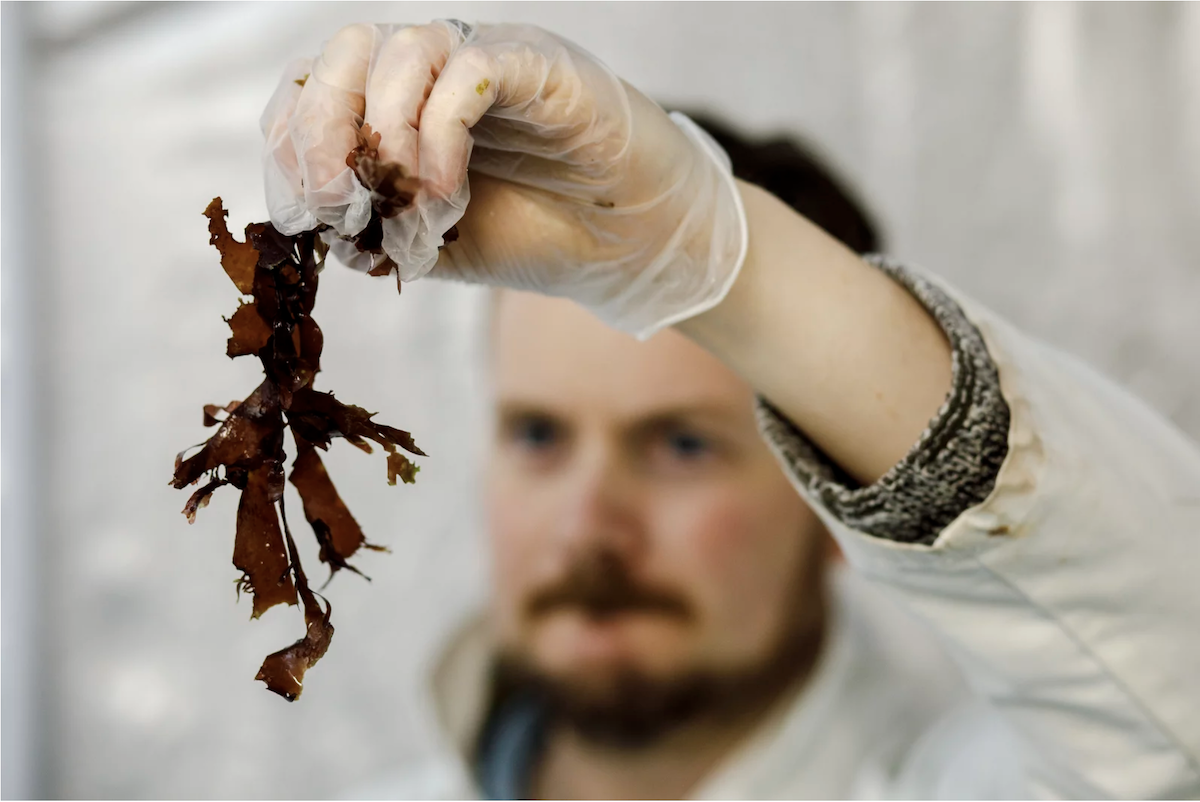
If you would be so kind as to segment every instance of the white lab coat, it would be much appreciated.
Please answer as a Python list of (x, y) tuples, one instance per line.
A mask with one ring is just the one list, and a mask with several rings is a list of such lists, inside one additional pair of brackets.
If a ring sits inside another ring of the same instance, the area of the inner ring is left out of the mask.
[[(837, 539), (855, 573), (835, 571), (832, 635), (812, 679), (696, 790), (696, 796), (711, 798), (921, 797), (926, 798), (1200, 798), (1200, 449), (1144, 405), (1073, 359), (1021, 334), (994, 314), (940, 282), (978, 328), (995, 363), (1011, 414), (1008, 452), (991, 495), (949, 524), (931, 546), (896, 543), (846, 528), (795, 482)], [(465, 797), (477, 795), (466, 762), (485, 707), (488, 644), (480, 619), (455, 636), (434, 670), (431, 718), (444, 749), (438, 761), (381, 779), (361, 794), (400, 797)]]

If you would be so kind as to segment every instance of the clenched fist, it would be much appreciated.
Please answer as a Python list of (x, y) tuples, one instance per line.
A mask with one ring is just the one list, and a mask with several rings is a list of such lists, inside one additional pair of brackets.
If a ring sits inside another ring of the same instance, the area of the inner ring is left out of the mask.
[[(741, 199), (724, 152), (683, 114), (668, 114), (580, 47), (530, 25), (476, 25), (439, 21), (426, 25), (354, 25), (337, 32), (318, 57), (290, 64), (263, 116), (266, 191), (272, 223), (290, 235), (325, 224), (343, 238), (359, 234), (371, 219), (372, 197), (346, 162), (367, 124), (379, 137), (379, 157), (420, 181), (413, 204), (383, 221), (383, 247), (406, 281), (431, 275), (573, 298), (613, 326), (642, 337), (715, 306), (733, 284), (745, 255), (748, 234)], [(335, 255), (357, 267), (368, 258), (347, 241), (334, 241)], [(459, 238), (444, 245), (443, 234), (456, 225)]]

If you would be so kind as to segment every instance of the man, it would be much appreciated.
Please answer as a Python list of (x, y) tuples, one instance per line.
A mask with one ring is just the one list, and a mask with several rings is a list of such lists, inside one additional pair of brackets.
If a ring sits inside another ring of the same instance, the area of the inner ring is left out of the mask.
[[(492, 356), (498, 418), (487, 487), (496, 588), (489, 618), (454, 639), (434, 679), (447, 756), (428, 784), (392, 789), (395, 794), (505, 797), (1194, 796), (1200, 793), (1200, 599), (1190, 570), (1200, 556), (1200, 452), (1146, 408), (1070, 359), (1033, 341), (935, 279), (881, 259), (865, 260), (767, 191), (734, 179), (719, 145), (684, 115), (667, 115), (587, 53), (539, 28), (442, 23), (398, 29), (354, 25), (335, 35), (318, 62), (292, 65), (264, 118), (271, 218), (289, 234), (320, 222), (349, 237), (365, 226), (374, 197), (343, 166), (364, 121), (381, 134), (380, 154), (423, 180), (416, 207), (382, 223), (384, 248), (406, 280), (432, 274), (559, 297), (501, 292), (494, 306)], [(831, 564), (825, 529), (834, 535), (849, 564), (885, 589), (873, 592)], [(927, 634), (955, 661), (972, 694), (962, 698)], [(756, 429), (784, 468), (790, 487), (757, 439)]]

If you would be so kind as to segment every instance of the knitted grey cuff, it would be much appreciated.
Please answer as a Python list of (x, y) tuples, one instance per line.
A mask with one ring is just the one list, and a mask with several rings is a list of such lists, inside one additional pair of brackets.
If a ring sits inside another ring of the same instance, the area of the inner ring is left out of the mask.
[(965, 510), (982, 502), (990, 494), (1007, 451), (1010, 411), (1001, 394), (998, 372), (979, 332), (950, 297), (938, 287), (884, 256), (870, 256), (865, 259), (906, 288), (935, 317), (952, 347), (952, 387), (948, 397), (912, 449), (880, 479), (866, 488), (854, 481), (762, 396), (757, 401), (758, 423), (764, 437), (776, 446), (796, 480), (808, 489), (832, 515), (848, 527), (875, 536), (905, 543), (933, 544), (939, 533)]

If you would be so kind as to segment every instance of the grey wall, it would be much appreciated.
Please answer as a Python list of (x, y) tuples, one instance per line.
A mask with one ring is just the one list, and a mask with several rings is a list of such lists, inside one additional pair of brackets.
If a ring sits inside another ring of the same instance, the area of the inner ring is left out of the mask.
[[(382, 459), (335, 446), (329, 469), (370, 538), (394, 550), (358, 561), (375, 582), (342, 575), (330, 586), (338, 635), (299, 703), (289, 706), (252, 680), (260, 659), (302, 632), (297, 611), (277, 609), (251, 624), (248, 603), (235, 604), (231, 557), (235, 493), (220, 493), (191, 528), (179, 513), (186, 495), (167, 486), (175, 451), (202, 438), (200, 404), (244, 397), (255, 384), (256, 363), (224, 358), (225, 324), (238, 298), (208, 245), (202, 209), (215, 194), (223, 196), (235, 227), (265, 217), (258, 167), (258, 117), (283, 66), (352, 21), (421, 21), (435, 17), (533, 21), (580, 42), (649, 94), (671, 104), (709, 107), (749, 129), (805, 132), (878, 210), (894, 253), (940, 273), (1036, 335), (1076, 353), (1142, 396), (1196, 439), (1200, 432), (1200, 5), (481, 4), (435, 4), (51, 6), (29, 9), (26, 48), (32, 62), (21, 108), (5, 83), (4, 119), (21, 114), (27, 142), (15, 155), (5, 127), (5, 222), (20, 205), (26, 252), (5, 250), (5, 412), (16, 381), (31, 391), (37, 417), (5, 418), (5, 794), (102, 797), (308, 797), (333, 795), (431, 749), (418, 724), (420, 668), (446, 627), (486, 591), (473, 477), (481, 431), (478, 376), (472, 372), (478, 296), (462, 288), (418, 282), (397, 298), (391, 284), (329, 269), (316, 312), (328, 338), (322, 385), (413, 432), (428, 453), (416, 487), (387, 487)], [(23, 316), (9, 314), (12, 277), (42, 304)], [(9, 555), (34, 577), (9, 593)], [(22, 164), (28, 188), (10, 195), (10, 164)], [(320, 574), (314, 548), (301, 544), (310, 572)], [(40, 638), (19, 626), (39, 620)]]

